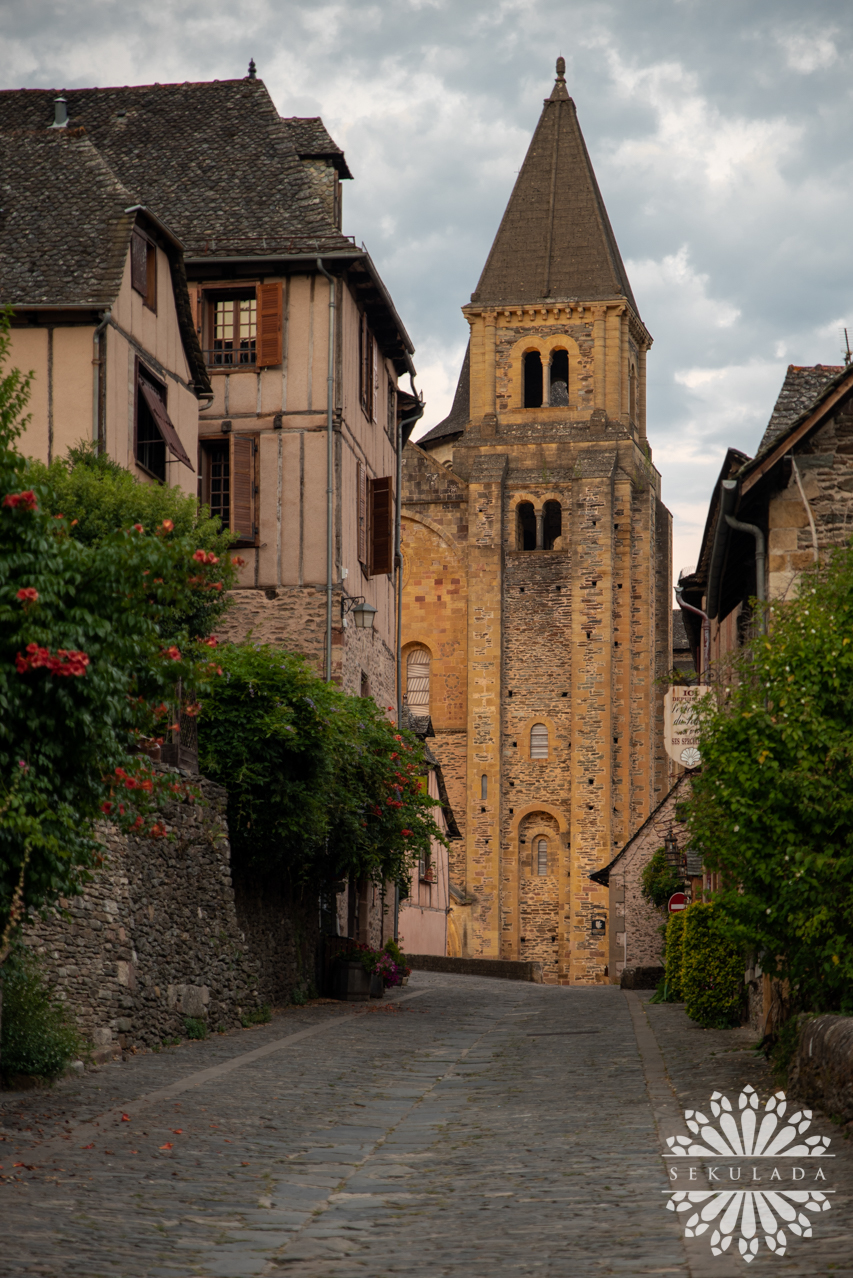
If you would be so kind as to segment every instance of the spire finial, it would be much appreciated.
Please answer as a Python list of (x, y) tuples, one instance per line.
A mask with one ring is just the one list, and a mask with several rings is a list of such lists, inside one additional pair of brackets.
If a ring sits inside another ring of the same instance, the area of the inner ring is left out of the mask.
[(251, 81), (256, 79), (256, 66), (255, 62), (253, 58), (251, 58), (249, 63), (248, 70), (248, 77)]
[(565, 81), (565, 72), (566, 66), (565, 59), (561, 56), (559, 56), (556, 63), (556, 76), (558, 81)]

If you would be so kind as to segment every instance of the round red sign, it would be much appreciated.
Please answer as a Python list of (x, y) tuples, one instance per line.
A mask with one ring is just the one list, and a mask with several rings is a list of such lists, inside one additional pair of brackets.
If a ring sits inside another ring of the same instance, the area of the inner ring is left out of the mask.
[(685, 893), (681, 892), (676, 892), (669, 898), (668, 907), (668, 912), (676, 912), (684, 910), (687, 905), (687, 899)]

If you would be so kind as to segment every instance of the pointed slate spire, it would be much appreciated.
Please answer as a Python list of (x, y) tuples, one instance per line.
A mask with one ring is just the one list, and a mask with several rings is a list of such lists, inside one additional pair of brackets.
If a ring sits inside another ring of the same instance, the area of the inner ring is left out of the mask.
[(575, 105), (568, 93), (565, 80), (565, 60), (559, 57), (555, 85), (545, 105), (472, 301), (477, 304), (533, 303), (547, 299), (593, 301), (623, 296), (637, 309), (577, 118)]

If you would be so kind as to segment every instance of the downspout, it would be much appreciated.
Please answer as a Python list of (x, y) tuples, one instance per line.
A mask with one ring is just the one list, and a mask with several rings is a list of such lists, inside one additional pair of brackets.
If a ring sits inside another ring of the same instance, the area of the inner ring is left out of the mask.
[[(752, 535), (755, 541), (756, 597), (760, 604), (766, 603), (765, 573), (765, 539), (762, 530), (756, 525), (743, 522), (738, 520), (728, 513), (725, 517), (729, 527)], [(761, 612), (761, 627), (762, 633), (767, 634), (767, 615), (766, 608), (762, 607)]]
[(108, 309), (102, 312), (101, 320), (93, 333), (93, 364), (95, 368), (94, 404), (95, 416), (94, 439), (99, 456), (106, 452), (106, 341), (105, 332), (111, 318), (111, 311)]
[(327, 484), (326, 489), (327, 505), (327, 522), (326, 607), (325, 682), (330, 683), (332, 679), (333, 534), (334, 530), (333, 514), (334, 482), (333, 416), (335, 341), (336, 284), (333, 277), (324, 267), (319, 256), (316, 260), (317, 269), (329, 280), (329, 322), (327, 388)]
[(399, 422), (397, 436), (394, 561), (396, 580), (396, 677), (397, 699), (397, 726), (402, 728), (402, 670), (401, 659), (402, 637), (402, 557), (401, 553), (402, 451), (414, 425), (424, 415), (425, 405), (422, 396), (417, 393), (414, 382), (414, 375), (410, 373), (410, 381), (413, 393), (418, 400), (418, 407), (413, 414)]
[(687, 603), (683, 598), (683, 587), (676, 585), (675, 590), (677, 600), (679, 607), (682, 611), (688, 611), (702, 618), (702, 669), (700, 675), (700, 683), (704, 685), (708, 682), (708, 673), (710, 665), (710, 620), (707, 613)]

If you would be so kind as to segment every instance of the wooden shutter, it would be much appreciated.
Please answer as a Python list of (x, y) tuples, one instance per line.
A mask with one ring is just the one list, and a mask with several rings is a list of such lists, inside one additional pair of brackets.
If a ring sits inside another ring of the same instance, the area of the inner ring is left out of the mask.
[(370, 339), (366, 316), (362, 313), (360, 317), (359, 338), (359, 359), (360, 399), (363, 410), (368, 414), (369, 398), (369, 360), (368, 351)]
[(193, 285), (189, 285), (188, 290), (190, 305), (190, 310), (192, 322), (195, 328), (202, 346), (204, 346), (202, 339), (201, 310), (201, 290)]
[(254, 541), (256, 532), (254, 508), (255, 504), (254, 459), (255, 444), (251, 436), (232, 434), (230, 441), (230, 529), (238, 534), (241, 542)]
[(131, 237), (131, 281), (133, 289), (145, 297), (148, 289), (148, 241), (142, 234), (134, 230)]
[(282, 364), (282, 286), (280, 282), (257, 285), (257, 367), (275, 366)]
[(147, 246), (146, 263), (146, 289), (145, 304), (153, 311), (157, 311), (157, 251), (155, 245), (149, 242)]
[(549, 755), (548, 729), (546, 725), (539, 723), (532, 726), (530, 733), (530, 755), (531, 759), (547, 759)]
[(370, 544), (371, 554), (369, 576), (391, 574), (393, 565), (393, 515), (392, 482), (390, 477), (370, 479)]
[(362, 462), (357, 461), (357, 485), (358, 559), (361, 564), (367, 566), (369, 562), (368, 551), (368, 484), (366, 468)]

